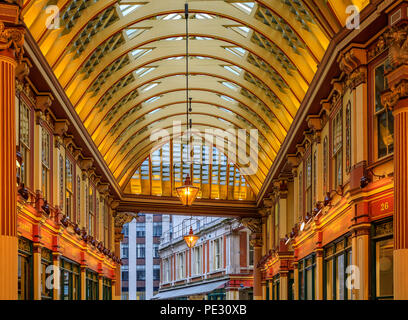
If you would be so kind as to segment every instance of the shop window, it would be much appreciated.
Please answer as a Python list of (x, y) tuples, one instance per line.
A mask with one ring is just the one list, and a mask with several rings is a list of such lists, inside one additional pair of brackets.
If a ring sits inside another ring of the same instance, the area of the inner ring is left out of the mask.
[(46, 269), (50, 266), (52, 266), (53, 262), (52, 255), (52, 251), (46, 248), (42, 248), (41, 251), (41, 299), (44, 300), (51, 300), (53, 297), (53, 291), (52, 289), (47, 287), (46, 283), (47, 281), (47, 277), (48, 277), (53, 274), (48, 270)]
[(44, 199), (50, 200), (49, 196), (50, 196), (49, 190), (50, 186), (50, 135), (48, 131), (44, 128), (42, 128), (42, 133), (41, 142), (42, 146), (41, 151), (41, 160), (42, 168), (41, 177), (42, 183), (41, 188), (42, 194)]
[(299, 294), (299, 300), (315, 300), (315, 271), (316, 267), (315, 254), (312, 254), (298, 262), (298, 272)]
[(281, 276), (277, 275), (273, 277), (272, 282), (272, 300), (280, 300), (280, 277)]
[(324, 251), (324, 277), (325, 281), (324, 290), (324, 297), (328, 300), (352, 300), (352, 288), (346, 286), (347, 278), (351, 275), (347, 271), (347, 267), (352, 264), (351, 237), (349, 236), (344, 236), (325, 246)]
[(61, 281), (60, 279), (61, 291), (61, 300), (80, 300), (80, 266), (77, 264), (69, 261), (65, 259), (61, 259), (60, 273)]
[(65, 164), (65, 197), (66, 195), (65, 202), (65, 214), (68, 218), (72, 218), (73, 214), (73, 166), (71, 161), (67, 158), (66, 157)]
[(293, 270), (288, 272), (288, 300), (294, 300), (294, 274)]
[(111, 280), (107, 278), (103, 278), (103, 300), (112, 300), (112, 282)]
[(389, 219), (376, 224), (373, 229), (372, 253), (372, 263), (373, 267), (372, 278), (372, 295), (374, 299), (383, 300), (393, 300), (393, 224), (392, 220)]
[(32, 242), (24, 238), (19, 238), (18, 241), (18, 300), (28, 300), (32, 299), (33, 290), (32, 265)]
[(86, 299), (89, 300), (98, 300), (99, 298), (99, 293), (98, 278), (98, 274), (92, 271), (87, 270), (86, 273)]
[(332, 134), (333, 139), (332, 143), (333, 147), (333, 155), (332, 153), (333, 158), (334, 178), (334, 190), (340, 185), (342, 185), (343, 181), (343, 122), (343, 113), (341, 108), (337, 113), (333, 119), (332, 126), (333, 131)]
[(19, 109), (20, 113), (19, 118), (20, 116), (19, 129), (19, 146), (20, 152), (22, 156), (23, 162), (21, 168), (21, 182), (26, 186), (30, 185), (29, 184), (28, 174), (30, 169), (29, 167), (30, 159), (30, 152), (31, 130), (31, 112), (29, 107), (23, 103), (20, 98), (20, 104)]
[(394, 143), (394, 119), (391, 110), (387, 110), (381, 103), (381, 93), (388, 88), (388, 84), (385, 76), (384, 75), (387, 62), (385, 62), (375, 68), (374, 90), (375, 92), (374, 106), (377, 135), (377, 158), (381, 158), (393, 153)]

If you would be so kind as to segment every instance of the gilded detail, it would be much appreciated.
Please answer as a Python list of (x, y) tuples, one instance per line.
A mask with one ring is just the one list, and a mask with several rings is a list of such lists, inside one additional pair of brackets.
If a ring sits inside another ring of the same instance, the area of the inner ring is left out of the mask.
[(15, 50), (15, 56), (18, 62), (21, 62), (23, 57), (24, 51), (23, 47), (24, 43), (24, 30), (20, 28), (6, 27), (3, 22), (0, 21), (0, 50), (5, 50), (11, 48)]

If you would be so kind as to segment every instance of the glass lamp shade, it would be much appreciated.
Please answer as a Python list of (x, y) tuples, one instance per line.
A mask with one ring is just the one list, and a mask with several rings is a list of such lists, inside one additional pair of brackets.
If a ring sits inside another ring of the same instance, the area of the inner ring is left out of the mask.
[(199, 238), (199, 236), (195, 235), (194, 234), (191, 226), (190, 229), (190, 230), (188, 235), (184, 236), (184, 239), (188, 247), (190, 248), (194, 247), (194, 246)]
[(180, 187), (177, 187), (176, 190), (178, 196), (180, 200), (183, 204), (185, 206), (191, 206), (195, 199), (196, 199), (199, 189), (199, 188), (192, 185), (189, 175), (187, 175), (184, 185)]

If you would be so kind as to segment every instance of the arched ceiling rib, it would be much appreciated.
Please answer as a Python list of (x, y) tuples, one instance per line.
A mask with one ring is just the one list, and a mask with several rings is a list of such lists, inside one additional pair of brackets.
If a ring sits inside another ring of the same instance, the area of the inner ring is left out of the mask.
[[(173, 120), (185, 121), (183, 114), (185, 110), (185, 37), (184, 0), (163, 1), (149, 0), (142, 1), (92, 0), (25, 0), (23, 12), (24, 20), (99, 149), (107, 164), (123, 190), (143, 190), (142, 183), (130, 189), (133, 173), (148, 162), (150, 171), (158, 169), (151, 165), (152, 157), (148, 155), (154, 150), (164, 150), (163, 141), (152, 143), (149, 138), (153, 131), (162, 128), (171, 128)], [(330, 41), (345, 23), (347, 6), (354, 5), (361, 9), (368, 4), (368, 0), (261, 0), (257, 1), (221, 0), (188, 0), (190, 12), (190, 83), (193, 106), (192, 116), (194, 127), (203, 131), (207, 128), (257, 129), (259, 133), (259, 171), (245, 178), (255, 193), (259, 190), (276, 155)], [(46, 29), (47, 14), (45, 7), (51, 5), (59, 6), (61, 27), (57, 29)], [(243, 145), (250, 151), (251, 146), (248, 139)], [(148, 194), (152, 194), (153, 186), (150, 182)], [(224, 169), (229, 170), (230, 163)]]

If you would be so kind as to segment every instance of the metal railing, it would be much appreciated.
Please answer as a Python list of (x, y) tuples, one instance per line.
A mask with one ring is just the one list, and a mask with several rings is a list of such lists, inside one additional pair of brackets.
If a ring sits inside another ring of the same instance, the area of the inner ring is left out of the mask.
[(228, 219), (223, 217), (210, 217), (204, 216), (206, 217), (194, 217), (193, 219), (187, 218), (182, 221), (182, 223), (178, 224), (162, 234), (160, 243), (159, 248), (161, 248), (172, 243), (182, 240), (184, 236), (188, 234), (191, 226), (194, 233), (198, 233), (203, 230), (215, 225), (223, 220)]

